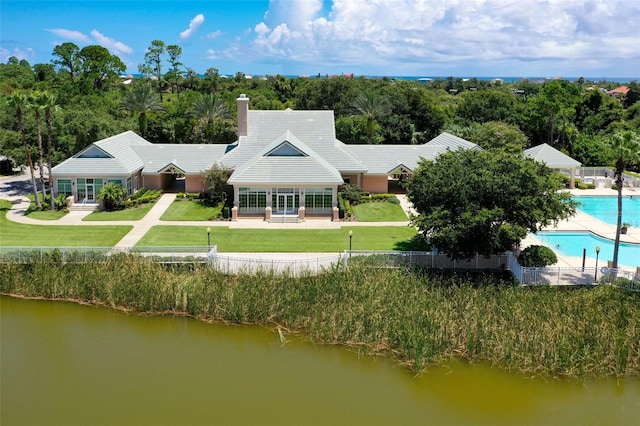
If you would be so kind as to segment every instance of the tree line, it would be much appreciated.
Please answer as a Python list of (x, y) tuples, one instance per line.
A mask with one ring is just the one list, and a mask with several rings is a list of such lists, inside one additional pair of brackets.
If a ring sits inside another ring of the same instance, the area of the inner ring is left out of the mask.
[(604, 92), (618, 86), (614, 82), (564, 81), (533, 82), (525, 80), (514, 83), (448, 77), (427, 82), (343, 76), (288, 77), (280, 75), (252, 78), (240, 72), (228, 78), (212, 67), (200, 74), (182, 63), (180, 46), (153, 40), (147, 50), (143, 63), (138, 65), (139, 77), (123, 77), (126, 67), (120, 59), (101, 46), (78, 46), (68, 41), (53, 48), (51, 62), (34, 64), (12, 57), (0, 69), (0, 152), (26, 165), (29, 150), (39, 153), (40, 129), (37, 102), (26, 102), (21, 118), (12, 99), (19, 92), (32, 101), (44, 94), (55, 103), (49, 107), (49, 160), (38, 158), (35, 162), (56, 164), (95, 141), (126, 130), (134, 130), (153, 143), (230, 143), (236, 139), (235, 100), (242, 92), (248, 95), (251, 109), (334, 109), (337, 138), (347, 144), (421, 144), (446, 131), (488, 148), (513, 152), (545, 142), (565, 152), (587, 166), (610, 164), (615, 156), (606, 143), (617, 134), (626, 131), (638, 133), (640, 128), (640, 89), (635, 81), (627, 84), (629, 91), (624, 97), (614, 97)]

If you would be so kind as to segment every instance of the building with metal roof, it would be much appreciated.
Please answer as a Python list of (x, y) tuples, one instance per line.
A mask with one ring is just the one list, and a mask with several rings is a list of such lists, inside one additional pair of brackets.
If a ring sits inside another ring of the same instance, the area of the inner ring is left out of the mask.
[(266, 111), (248, 110), (249, 100), (244, 94), (237, 99), (238, 111), (238, 141), (228, 145), (204, 144), (191, 145), (173, 144), (153, 144), (130, 131), (94, 143), (52, 169), (55, 192), (74, 196), (75, 202), (94, 203), (102, 186), (110, 182), (118, 182), (131, 193), (143, 187), (168, 191), (205, 192), (202, 175), (216, 163), (230, 172), (228, 182), (233, 188), (232, 220), (242, 215), (259, 215), (268, 220), (291, 217), (301, 221), (308, 215), (324, 215), (337, 219), (337, 195), (339, 186), (349, 182), (369, 192), (389, 192), (391, 184), (413, 173), (421, 158), (432, 160), (446, 150), (479, 148), (474, 144), (445, 132), (424, 145), (346, 145), (336, 138), (333, 111), (318, 110), (310, 111)]

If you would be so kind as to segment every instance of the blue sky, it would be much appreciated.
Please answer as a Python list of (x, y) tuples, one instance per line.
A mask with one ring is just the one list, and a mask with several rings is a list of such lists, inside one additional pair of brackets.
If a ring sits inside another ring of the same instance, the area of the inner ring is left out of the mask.
[(1, 0), (0, 5), (0, 63), (13, 56), (35, 63), (51, 62), (54, 45), (70, 41), (81, 47), (92, 44), (102, 45), (121, 58), (130, 73), (136, 73), (149, 43), (155, 39), (182, 46), (184, 65), (200, 73), (213, 66), (223, 73), (304, 75), (353, 73), (357, 75), (398, 76), (478, 76), (551, 77), (640, 78), (640, 1), (628, 0), (280, 0), (139, 1), (105, 0), (63, 1)]

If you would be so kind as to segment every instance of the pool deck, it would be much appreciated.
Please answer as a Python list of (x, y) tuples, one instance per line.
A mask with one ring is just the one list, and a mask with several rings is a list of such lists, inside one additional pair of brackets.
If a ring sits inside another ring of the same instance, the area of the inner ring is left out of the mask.
[[(605, 238), (615, 240), (616, 230), (616, 226), (607, 224), (581, 211), (577, 211), (576, 215), (553, 226), (543, 228), (543, 231), (556, 231), (573, 232), (577, 231), (590, 232)], [(610, 189), (601, 189), (583, 190), (575, 189), (569, 191), (572, 195), (579, 196), (607, 196), (616, 197), (618, 193)], [(566, 267), (582, 267), (582, 257), (575, 257), (558, 255), (558, 263), (553, 266)], [(631, 227), (626, 234), (621, 234), (620, 239), (623, 242), (640, 244), (640, 228)], [(534, 235), (530, 234), (521, 242), (521, 249), (531, 245), (539, 245), (544, 244)], [(623, 196), (636, 196), (640, 197), (640, 190), (624, 189)], [(638, 257), (640, 260), (640, 251)]]

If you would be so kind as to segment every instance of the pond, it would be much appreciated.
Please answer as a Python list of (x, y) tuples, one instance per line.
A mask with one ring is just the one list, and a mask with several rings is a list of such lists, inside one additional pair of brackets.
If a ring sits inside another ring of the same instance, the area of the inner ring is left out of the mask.
[(182, 317), (143, 317), (106, 309), (61, 302), (29, 301), (0, 297), (1, 344), (1, 385), (2, 406), (0, 421), (2, 425), (77, 425), (246, 424), (276, 425), (377, 424), (499, 425), (556, 424), (637, 424), (640, 413), (640, 379), (594, 379), (582, 383), (556, 379), (530, 379), (484, 365), (470, 365), (460, 362), (432, 369), (418, 378), (386, 358), (362, 356), (344, 347), (309, 344), (289, 335), (286, 343), (281, 343), (277, 333), (262, 327), (209, 324)]

